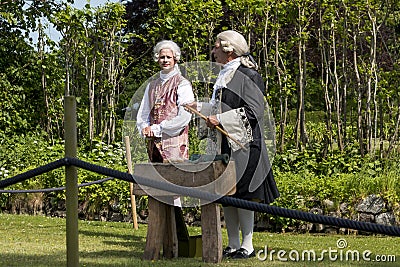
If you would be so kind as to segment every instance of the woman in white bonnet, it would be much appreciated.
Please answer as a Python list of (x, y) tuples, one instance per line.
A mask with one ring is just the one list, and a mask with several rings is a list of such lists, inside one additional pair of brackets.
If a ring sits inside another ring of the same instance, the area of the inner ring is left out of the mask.
[(194, 96), (190, 82), (182, 76), (178, 68), (178, 64), (181, 54), (179, 46), (174, 42), (170, 40), (163, 40), (156, 44), (153, 50), (153, 58), (159, 65), (161, 69), (159, 77), (148, 84), (145, 91), (137, 116), (137, 127), (142, 136), (146, 137), (148, 154), (150, 162), (159, 162), (182, 161), (188, 159), (188, 125), (192, 115), (184, 109), (183, 104), (194, 101)]
[[(265, 104), (264, 100), (265, 86), (262, 77), (257, 71), (257, 65), (249, 53), (249, 47), (244, 37), (236, 31), (229, 30), (219, 33), (212, 52), (216, 62), (224, 65), (215, 83), (211, 102), (218, 106), (219, 110), (216, 115), (208, 116), (207, 125), (212, 128), (218, 125), (242, 143), (247, 149), (243, 149), (230, 139), (220, 135), (219, 152), (229, 154), (235, 161), (237, 179), (236, 192), (232, 197), (265, 203), (272, 203), (279, 194), (273, 175), (263, 135), (264, 124), (263, 120)], [(228, 245), (223, 251), (223, 258), (244, 259), (255, 256), (255, 253), (252, 240), (254, 224), (254, 211), (224, 205), (223, 209), (228, 235)], [(240, 241), (240, 230), (242, 235), (242, 240)]]

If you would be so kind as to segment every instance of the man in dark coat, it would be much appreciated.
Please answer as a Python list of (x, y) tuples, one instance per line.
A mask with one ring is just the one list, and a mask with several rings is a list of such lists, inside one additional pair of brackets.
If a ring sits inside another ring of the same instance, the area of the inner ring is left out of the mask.
[[(215, 115), (208, 116), (207, 125), (212, 128), (218, 126), (222, 128), (243, 145), (241, 146), (226, 136), (221, 135), (217, 138), (218, 142), (219, 153), (229, 154), (235, 162), (237, 179), (236, 192), (232, 197), (265, 203), (272, 203), (279, 194), (273, 175), (264, 138), (264, 132), (265, 86), (262, 78), (257, 71), (257, 65), (249, 54), (249, 48), (245, 39), (241, 34), (235, 31), (224, 31), (217, 35), (217, 39), (212, 52), (216, 62), (223, 65), (214, 86), (211, 102), (216, 110)], [(254, 224), (254, 212), (226, 205), (223, 209), (229, 240), (228, 246), (223, 251), (223, 256), (231, 258), (247, 258), (255, 256), (252, 239)], [(242, 242), (240, 242), (240, 230), (242, 234)]]

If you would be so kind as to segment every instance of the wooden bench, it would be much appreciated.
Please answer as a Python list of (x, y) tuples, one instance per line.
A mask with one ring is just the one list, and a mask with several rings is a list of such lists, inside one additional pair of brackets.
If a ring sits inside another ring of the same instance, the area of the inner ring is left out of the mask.
[[(190, 187), (221, 195), (230, 195), (234, 193), (236, 188), (236, 179), (235, 166), (233, 160), (226, 164), (220, 161), (211, 161), (213, 162), (183, 163), (143, 163), (135, 164), (134, 169), (134, 175), (150, 179), (173, 183), (181, 186)], [(144, 260), (158, 260), (161, 255), (161, 248), (163, 253), (163, 258), (173, 258), (178, 257), (179, 245), (176, 227), (175, 211), (175, 207), (169, 203), (165, 203), (162, 198), (176, 196), (172, 193), (137, 185), (133, 193), (138, 196), (148, 195), (148, 210), (149, 208), (147, 239), (143, 257)], [(220, 208), (219, 204), (208, 202), (202, 202), (201, 207), (202, 254), (202, 260), (205, 262), (220, 263), (222, 259), (222, 240), (221, 229)]]

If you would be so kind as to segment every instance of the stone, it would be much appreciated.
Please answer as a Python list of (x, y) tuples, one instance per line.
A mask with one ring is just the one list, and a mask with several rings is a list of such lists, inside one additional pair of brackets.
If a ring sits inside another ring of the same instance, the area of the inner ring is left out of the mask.
[(334, 227), (330, 226), (328, 226), (326, 227), (324, 232), (328, 234), (336, 234), (338, 233), (338, 229)]
[(201, 227), (201, 221), (194, 221), (191, 226), (196, 227)]
[(308, 198), (306, 202), (308, 206), (310, 206), (315, 207), (320, 205), (320, 202), (316, 197), (312, 196)]
[(188, 225), (192, 225), (196, 220), (195, 215), (191, 212), (187, 212), (184, 216), (185, 223), (186, 222)]
[(388, 225), (396, 225), (396, 220), (395, 215), (391, 212), (385, 212), (380, 214), (375, 217), (375, 221), (377, 224)]
[(65, 200), (59, 200), (57, 203), (57, 210), (61, 210), (65, 211), (66, 209), (66, 205)]
[(323, 215), (324, 213), (322, 209), (320, 208), (314, 207), (316, 208), (311, 208), (309, 212), (315, 214)]
[(380, 197), (376, 195), (372, 194), (373, 195), (370, 195), (363, 200), (357, 205), (356, 210), (361, 213), (379, 214), (385, 208), (385, 204), (384, 200)]
[(114, 212), (120, 212), (120, 204), (117, 202), (115, 202), (110, 205), (110, 210)]
[(123, 215), (121, 213), (117, 212), (112, 212), (110, 217), (109, 220), (109, 221), (114, 222), (119, 222), (123, 221)]
[[(310, 232), (320, 232), (324, 231), (325, 227), (323, 224), (313, 223), (308, 223), (307, 226), (307, 230)], [(309, 212), (315, 214), (323, 215), (323, 213), (324, 213), (322, 209), (315, 207), (316, 208), (311, 208)]]
[(58, 210), (60, 211), (56, 211), (54, 214), (55, 217), (64, 218), (66, 218), (66, 211)]
[(375, 216), (373, 214), (365, 213), (359, 213), (358, 216), (358, 221), (365, 222), (373, 223), (375, 220)]
[(335, 207), (334, 202), (328, 199), (324, 199), (326, 200), (323, 200), (323, 205), (325, 206), (326, 210), (330, 211), (334, 211), (335, 209)]
[(346, 202), (342, 203), (339, 205), (339, 210), (342, 215), (348, 215), (349, 212), (348, 203), (344, 203)]
[(319, 232), (324, 232), (326, 228), (326, 226), (322, 224), (315, 224), (315, 228), (316, 232), (317, 232), (321, 233)]

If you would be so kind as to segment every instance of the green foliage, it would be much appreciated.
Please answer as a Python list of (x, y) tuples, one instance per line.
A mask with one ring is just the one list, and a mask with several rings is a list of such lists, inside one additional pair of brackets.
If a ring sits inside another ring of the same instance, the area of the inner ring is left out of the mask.
[[(0, 166), (7, 169), (9, 178), (18, 174), (35, 168), (46, 164), (52, 161), (62, 158), (64, 153), (64, 147), (62, 142), (50, 145), (43, 135), (36, 136), (31, 134), (25, 135), (17, 135), (12, 137), (4, 138), (0, 144), (0, 153), (2, 156), (0, 160)], [(38, 183), (42, 186), (52, 186), (59, 185), (59, 183), (53, 181), (59, 181), (58, 177), (64, 175), (62, 170), (56, 170), (45, 175), (38, 177)], [(25, 188), (23, 189), (34, 188), (30, 185), (31, 181), (27, 180), (21, 184), (14, 187), (17, 188)]]
[[(341, 203), (348, 203), (350, 207), (355, 205), (363, 198), (371, 194), (379, 195), (383, 197), (392, 208), (397, 207), (400, 199), (400, 183), (398, 179), (399, 173), (398, 167), (399, 161), (394, 159), (385, 161), (355, 157), (357, 154), (344, 153), (342, 154), (338, 153), (327, 159), (322, 162), (318, 162), (313, 152), (307, 150), (302, 153), (291, 151), (286, 155), (276, 155), (274, 163), (275, 177), (281, 196), (275, 201), (273, 205), (291, 209), (307, 211), (316, 206), (323, 208), (322, 201), (328, 199), (334, 202), (337, 206)], [(270, 218), (275, 221), (285, 229), (299, 223), (292, 219), (282, 218), (274, 216)]]
[(65, 95), (75, 95), (79, 101), (78, 110), (82, 137), (92, 141), (96, 138), (104, 140), (109, 144), (116, 140), (115, 134), (116, 130), (115, 126), (118, 120), (117, 116), (120, 110), (119, 95), (123, 89), (125, 70), (130, 59), (127, 53), (128, 44), (131, 34), (123, 34), (122, 30), (127, 21), (123, 18), (125, 14), (125, 7), (120, 3), (108, 3), (103, 6), (92, 8), (88, 5), (80, 10), (66, 4), (64, 8), (53, 14), (50, 19), (63, 38), (59, 42), (60, 47), (59, 51), (62, 56), (59, 61), (65, 69)]
[[(354, 205), (362, 198), (370, 194), (381, 195), (392, 208), (398, 207), (400, 199), (400, 183), (397, 178), (400, 174), (398, 168), (399, 161), (394, 159), (385, 161), (381, 161), (374, 159), (369, 160), (355, 157), (356, 153), (336, 153), (320, 162), (317, 151), (306, 150), (302, 152), (290, 151), (286, 154), (275, 155), (274, 166), (275, 177), (281, 196), (272, 204), (280, 207), (306, 211), (320, 204), (324, 200), (329, 199), (337, 205), (344, 202)], [(46, 164), (64, 156), (64, 149), (63, 142), (52, 144), (43, 136), (26, 135), (3, 139), (0, 144), (0, 154), (4, 156), (0, 160), (0, 179), (6, 179), (18, 174)], [(79, 188), (79, 202), (85, 204), (87, 214), (92, 218), (104, 210), (116, 209), (124, 214), (128, 213), (130, 209), (130, 200), (129, 183), (115, 179), (103, 183)], [(120, 142), (110, 145), (98, 140), (91, 145), (83, 143), (79, 146), (78, 158), (91, 163), (124, 172), (127, 170), (124, 155), (124, 148)], [(65, 186), (65, 175), (63, 169), (58, 169), (9, 187), (9, 189), (37, 189), (59, 187)], [(297, 220), (282, 217), (270, 216), (271, 220), (276, 222), (279, 231), (289, 229), (300, 224)], [(78, 183), (92, 182), (106, 177), (82, 169), (78, 169)], [(2, 194), (0, 200), (1, 206), (5, 206), (9, 202), (22, 197), (9, 194)], [(203, 148), (201, 142), (192, 143), (197, 138), (191, 138), (191, 153), (203, 153)], [(60, 191), (47, 194), (56, 203), (65, 198), (64, 191)], [(147, 198), (139, 198), (138, 203), (139, 211), (147, 208)], [(189, 134), (193, 137), (195, 131), (191, 130)]]
[[(99, 213), (102, 209), (108, 209), (112, 206), (116, 209), (125, 214), (127, 213), (130, 206), (130, 199), (129, 184), (126, 182), (118, 179), (114, 179), (103, 183), (80, 188), (79, 193), (79, 200), (88, 204), (88, 211), (91, 215)], [(126, 162), (124, 156), (124, 148), (121, 142), (117, 142), (111, 145), (107, 145), (106, 143), (100, 141), (96, 141), (91, 150), (87, 147), (82, 149), (78, 156), (79, 159), (101, 166), (117, 170), (122, 172), (127, 171)], [(80, 170), (79, 173), (79, 183), (84, 183), (104, 179), (104, 176), (90, 171)]]
[[(31, 134), (25, 135), (16, 135), (2, 139), (0, 143), (0, 168), (3, 169), (3, 176), (0, 175), (0, 179), (6, 179), (44, 165), (58, 159), (62, 158), (64, 154), (64, 147), (62, 142), (51, 144), (45, 139), (43, 135), (36, 136)], [(37, 189), (57, 187), (63, 186), (65, 178), (64, 171), (63, 169), (57, 169), (52, 171), (31, 179), (29, 179), (11, 186), (7, 189), (23, 190), (30, 189)], [(6, 195), (4, 194), (0, 200), (0, 203), (3, 207), (8, 201), (12, 202), (15, 199), (19, 198), (20, 196), (13, 194)]]
[(203, 141), (198, 138), (197, 127), (195, 124), (196, 122), (192, 120), (190, 123), (189, 132), (189, 155), (196, 154), (205, 154), (205, 150), (204, 144), (205, 140), (203, 140)]
[[(64, 157), (64, 145), (62, 141), (51, 146), (44, 136), (36, 136), (28, 135), (26, 136), (15, 136), (12, 138), (3, 139), (0, 145), (0, 153), (2, 157), (0, 160), (0, 179), (5, 179), (38, 167), (43, 166), (51, 162)], [(87, 204), (88, 210), (91, 214), (96, 213), (105, 208), (109, 208), (112, 205), (116, 206), (122, 213), (127, 213), (130, 203), (130, 197), (129, 186), (127, 182), (116, 179), (102, 183), (79, 188), (79, 198), (81, 202)], [(78, 151), (78, 158), (91, 163), (121, 171), (127, 170), (124, 155), (124, 149), (121, 143), (116, 143), (112, 145), (108, 145), (102, 142), (98, 141), (91, 150), (83, 146)], [(11, 186), (7, 189), (37, 189), (61, 187), (65, 186), (65, 178), (64, 169), (60, 168)], [(78, 183), (84, 183), (107, 178), (102, 175), (92, 172), (84, 170), (78, 170)], [(56, 202), (65, 198), (65, 191), (58, 191), (49, 194)], [(4, 205), (9, 197), (5, 197), (0, 200)], [(13, 199), (16, 195), (8, 195)]]
[[(319, 175), (332, 175), (336, 173), (355, 173), (359, 171), (364, 161), (359, 155), (357, 150), (349, 146), (343, 154), (337, 150), (328, 154), (324, 157), (324, 148), (315, 144), (313, 149), (306, 149), (302, 151), (294, 149), (289, 149), (282, 153), (275, 155), (274, 162), (274, 168), (278, 171), (298, 173), (305, 171)], [(370, 167), (374, 168), (374, 164)]]
[(4, 74), (0, 74), (0, 97), (2, 100), (0, 103), (0, 131), (7, 133), (12, 133), (25, 131), (29, 129), (28, 121), (30, 118), (26, 112), (20, 112), (25, 110), (22, 106), (25, 101), (25, 95), (23, 87), (19, 86), (12, 86), (8, 81)]
[(156, 42), (162, 39), (171, 39), (178, 43), (181, 47), (182, 51), (186, 52), (186, 61), (201, 61), (208, 60), (209, 52), (213, 44), (214, 30), (219, 24), (219, 20), (223, 14), (221, 1), (210, 0), (204, 1), (189, 0), (179, 1), (167, 1), (159, 6), (159, 14), (155, 21), (154, 27), (149, 33), (154, 37)]

